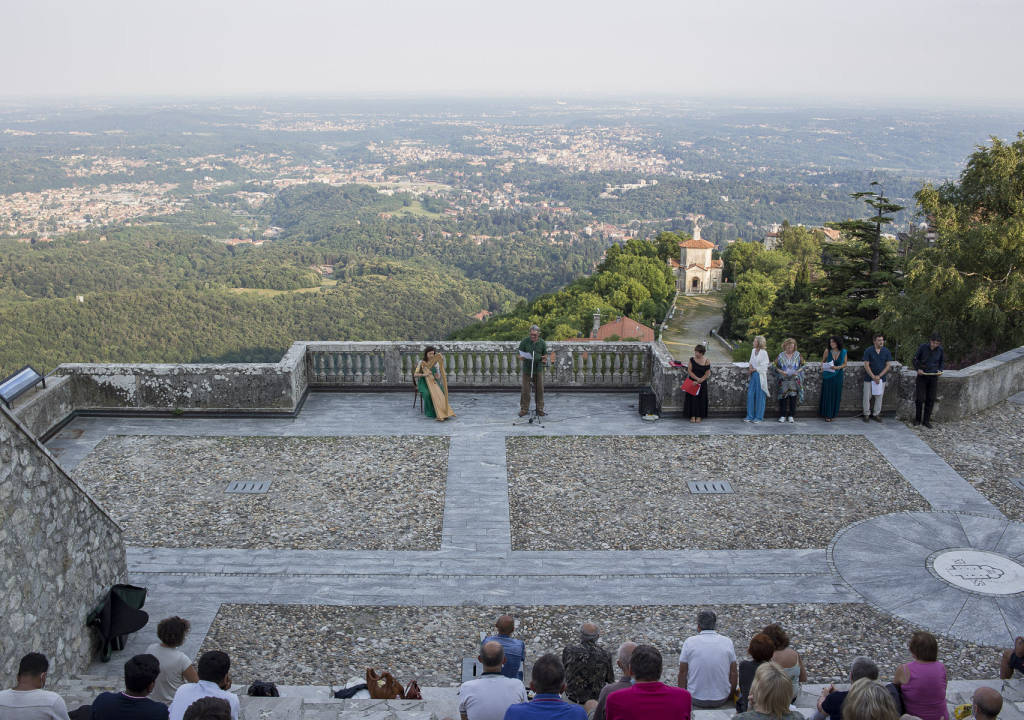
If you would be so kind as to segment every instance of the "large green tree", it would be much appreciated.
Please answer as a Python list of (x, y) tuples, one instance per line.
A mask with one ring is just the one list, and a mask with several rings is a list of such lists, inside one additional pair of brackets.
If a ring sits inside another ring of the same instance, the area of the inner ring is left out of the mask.
[(970, 156), (958, 182), (937, 186), (925, 185), (916, 195), (921, 210), (937, 232), (937, 242), (908, 258), (904, 292), (887, 291), (879, 319), (888, 332), (903, 340), (904, 360), (920, 340), (936, 329), (943, 334), (947, 353), (954, 362), (971, 362), (1024, 343), (1024, 132), (1011, 144), (992, 137), (990, 146), (982, 146)]
[(735, 287), (726, 298), (725, 314), (730, 320), (730, 334), (735, 337), (745, 338), (766, 333), (772, 319), (771, 313), (779, 288), (768, 276), (757, 270), (748, 270), (738, 277)]

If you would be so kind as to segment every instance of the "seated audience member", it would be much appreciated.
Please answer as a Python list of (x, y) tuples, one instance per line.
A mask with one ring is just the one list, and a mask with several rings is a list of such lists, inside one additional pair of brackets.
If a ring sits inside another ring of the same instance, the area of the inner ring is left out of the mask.
[(805, 720), (799, 712), (790, 710), (792, 683), (788, 674), (779, 666), (773, 662), (766, 662), (757, 667), (749, 695), (749, 702), (753, 709), (733, 716), (732, 720)]
[(63, 700), (57, 693), (44, 690), (49, 664), (47, 658), (39, 653), (31, 652), (20, 659), (15, 688), (0, 691), (0, 720), (69, 720), (67, 709)]
[(231, 708), (228, 701), (220, 698), (210, 697), (206, 697), (195, 701), (186, 709), (183, 720), (231, 720)]
[(502, 615), (497, 619), (495, 626), (498, 631), (498, 635), (486, 637), (481, 644), (491, 641), (497, 641), (502, 645), (505, 656), (505, 661), (501, 671), (506, 677), (523, 680), (523, 665), (525, 661), (525, 644), (522, 640), (511, 637), (515, 627), (514, 619), (509, 615)]
[(535, 692), (534, 700), (510, 706), (504, 715), (504, 720), (587, 720), (587, 713), (581, 706), (561, 700), (560, 695), (565, 689), (565, 674), (564, 667), (558, 657), (550, 653), (539, 657), (532, 667), (530, 688)]
[(739, 662), (738, 672), (739, 697), (736, 703), (736, 713), (742, 713), (749, 709), (749, 693), (756, 670), (761, 664), (770, 660), (775, 650), (774, 644), (769, 636), (763, 633), (758, 633), (752, 637), (747, 650), (752, 659)]
[(937, 660), (938, 648), (936, 637), (927, 631), (916, 631), (912, 636), (908, 646), (914, 660), (897, 667), (893, 677), (893, 683), (899, 687), (906, 713), (918, 717), (922, 720), (949, 720), (948, 708), (946, 702), (947, 676), (944, 664)]
[(887, 689), (877, 681), (862, 677), (853, 684), (843, 703), (842, 714), (843, 720), (899, 720), (900, 714), (897, 704)]
[(972, 697), (972, 714), (975, 720), (995, 720), (1001, 711), (1003, 704), (1003, 698), (999, 692), (992, 688), (983, 686), (976, 689)]
[(660, 682), (663, 665), (661, 653), (652, 645), (639, 645), (633, 652), (630, 662), (635, 682), (632, 686), (609, 694), (606, 701), (606, 716), (608, 720), (688, 720), (691, 716), (691, 697), (689, 691), (680, 688), (667, 686)]
[(525, 687), (520, 680), (506, 677), (502, 674), (501, 669), (505, 659), (502, 645), (496, 641), (490, 641), (483, 644), (478, 660), (483, 666), (484, 672), (479, 678), (463, 683), (459, 690), (459, 709), (462, 720), (502, 720), (507, 709), (514, 704), (526, 702), (527, 698)]
[(175, 616), (160, 621), (157, 627), (157, 636), (160, 642), (150, 644), (145, 652), (156, 657), (160, 665), (160, 674), (157, 679), (155, 687), (150, 697), (154, 700), (167, 704), (171, 702), (177, 689), (185, 682), (194, 683), (198, 682), (198, 675), (190, 658), (180, 649), (190, 628), (189, 622), (182, 618)]
[(583, 706), (588, 700), (597, 700), (604, 685), (614, 682), (614, 672), (610, 653), (596, 643), (600, 633), (598, 626), (589, 622), (582, 625), (580, 632), (580, 643), (563, 648), (562, 661), (566, 671), (567, 699)]
[(176, 692), (169, 709), (169, 720), (182, 720), (186, 709), (195, 701), (204, 697), (221, 698), (229, 703), (232, 720), (238, 720), (239, 712), (239, 699), (234, 693), (228, 692), (231, 686), (230, 669), (230, 660), (227, 654), (221, 651), (208, 651), (199, 658), (197, 671), (199, 680), (195, 683), (187, 683), (180, 686)]
[(605, 714), (606, 700), (609, 694), (618, 690), (630, 687), (632, 683), (632, 672), (630, 664), (631, 656), (638, 644), (632, 642), (624, 642), (618, 649), (616, 664), (623, 674), (619, 681), (605, 685), (602, 689), (593, 712), (590, 716), (590, 720), (605, 720)]
[(1000, 679), (1011, 679), (1016, 671), (1019, 675), (1024, 675), (1024, 637), (1019, 636), (1015, 638), (1014, 648), (1003, 651), (1000, 664)]
[(737, 687), (737, 660), (732, 640), (716, 632), (717, 616), (713, 611), (706, 609), (698, 612), (697, 623), (698, 634), (687, 638), (683, 644), (679, 659), (678, 687), (690, 690), (692, 702), (694, 708), (717, 708), (729, 703)]
[[(841, 709), (844, 701), (849, 691), (837, 691), (834, 685), (830, 685), (823, 688), (819, 697), (817, 704), (818, 711), (815, 716), (815, 720), (823, 720), (826, 716), (832, 720), (841, 720)], [(850, 667), (849, 677), (851, 685), (861, 678), (866, 678), (872, 680), (878, 680), (879, 672), (877, 665), (869, 658), (862, 656), (857, 656)]]
[(92, 704), (92, 720), (168, 720), (168, 707), (149, 698), (160, 671), (159, 661), (153, 655), (141, 654), (130, 658), (124, 666), (125, 691), (120, 693), (106, 692), (100, 694)]
[(801, 683), (807, 681), (807, 675), (801, 659), (796, 650), (791, 647), (789, 636), (778, 623), (774, 623), (766, 626), (761, 632), (771, 638), (775, 649), (771, 661), (782, 667), (791, 678), (793, 689), (792, 701), (795, 702), (799, 696)]

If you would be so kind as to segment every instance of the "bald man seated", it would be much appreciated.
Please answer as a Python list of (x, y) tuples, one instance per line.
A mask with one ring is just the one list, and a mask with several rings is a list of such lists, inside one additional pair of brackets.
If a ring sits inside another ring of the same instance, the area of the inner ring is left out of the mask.
[(478, 658), (483, 667), (483, 674), (478, 678), (463, 683), (459, 690), (459, 707), (461, 720), (503, 720), (507, 710), (511, 705), (527, 701), (526, 689), (522, 681), (504, 676), (501, 671), (505, 660), (504, 650), (498, 641), (490, 641), (483, 644)]
[(973, 717), (977, 720), (995, 720), (1001, 711), (1003, 704), (1003, 699), (1000, 693), (994, 689), (989, 687), (979, 687), (975, 691), (972, 697), (972, 711)]

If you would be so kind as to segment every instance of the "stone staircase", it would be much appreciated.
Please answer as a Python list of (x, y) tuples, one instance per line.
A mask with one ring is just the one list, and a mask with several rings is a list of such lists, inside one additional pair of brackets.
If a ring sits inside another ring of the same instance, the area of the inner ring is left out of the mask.
[[(328, 686), (278, 686), (281, 698), (259, 698), (245, 696), (246, 686), (238, 685), (231, 689), (240, 696), (241, 720), (442, 720), (447, 717), (459, 719), (457, 687), (422, 687), (423, 700), (408, 700), (334, 699)], [(951, 709), (957, 705), (969, 703), (975, 688), (985, 685), (999, 690), (1005, 699), (1001, 720), (1024, 720), (1024, 679), (1007, 680), (984, 679), (965, 681), (951, 681), (948, 686), (947, 699)], [(69, 710), (90, 703), (101, 691), (121, 689), (111, 686), (109, 678), (79, 676), (52, 687), (64, 698)], [(796, 706), (807, 718), (813, 714), (822, 685), (806, 684)], [(736, 713), (731, 708), (715, 710), (694, 710), (693, 720), (729, 720)]]

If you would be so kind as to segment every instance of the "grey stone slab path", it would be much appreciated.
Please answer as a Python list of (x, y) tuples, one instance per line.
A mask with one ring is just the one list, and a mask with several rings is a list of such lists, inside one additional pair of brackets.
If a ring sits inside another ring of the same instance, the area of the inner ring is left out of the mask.
[(937, 510), (989, 513), (1002, 518), (1002, 513), (933, 451), (924, 441), (904, 425), (891, 422), (888, 432), (867, 434), (868, 438), (905, 479)]
[[(128, 548), (129, 581), (151, 589), (146, 608), (154, 619), (185, 612), (194, 625), (185, 652), (197, 650), (222, 603), (288, 603), (386, 605), (810, 603), (872, 602), (883, 608), (879, 587), (901, 587), (895, 580), (930, 576), (922, 564), (896, 571), (877, 559), (900, 547), (916, 556), (927, 548), (903, 527), (884, 527), (863, 541), (856, 532), (830, 549), (790, 550), (512, 552), (504, 440), (511, 435), (640, 435), (663, 436), (718, 435), (864, 435), (936, 509), (981, 512), (989, 522), (1007, 524), (1000, 513), (902, 423), (888, 419), (881, 425), (847, 417), (832, 423), (802, 418), (795, 424), (745, 424), (734, 418), (711, 418), (698, 425), (670, 417), (650, 424), (639, 417), (635, 393), (548, 393), (549, 416), (531, 424), (519, 418), (516, 393), (454, 393), (450, 401), (458, 416), (441, 424), (412, 410), (409, 393), (312, 393), (297, 418), (78, 417), (47, 443), (70, 471), (105, 437), (122, 434), (236, 436), (448, 435), (450, 442), (441, 550), (415, 552)], [(973, 610), (961, 597), (934, 599), (934, 618), (946, 631), (961, 630)], [(981, 521), (961, 530), (956, 540), (990, 542), (997, 530)], [(875, 572), (854, 579), (845, 558), (867, 558), (871, 541)], [(138, 652), (155, 639), (152, 625), (132, 637), (124, 653)], [(896, 592), (891, 602), (913, 603), (921, 595)], [(1013, 608), (1001, 610), (1004, 630), (1015, 625)], [(936, 530), (935, 542), (953, 539)], [(114, 672), (112, 662), (98, 672)]]
[(511, 551), (511, 531), (504, 440), (504, 435), (492, 431), (470, 435), (453, 435), (450, 441), (441, 546), (442, 550), (456, 550), (462, 553), (507, 553)]

